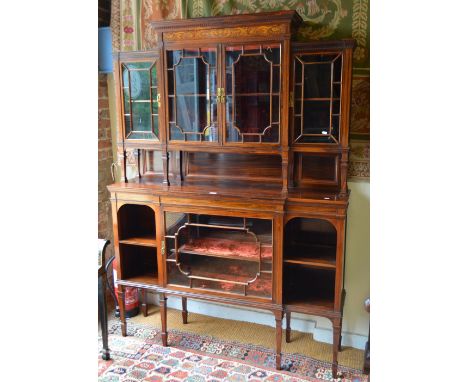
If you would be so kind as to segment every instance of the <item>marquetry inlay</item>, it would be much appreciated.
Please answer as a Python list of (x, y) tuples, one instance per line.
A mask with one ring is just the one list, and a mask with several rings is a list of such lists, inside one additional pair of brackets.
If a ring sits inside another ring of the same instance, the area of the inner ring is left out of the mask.
[(228, 28), (214, 29), (200, 29), (172, 32), (164, 32), (164, 40), (169, 41), (195, 40), (202, 39), (214, 39), (236, 37), (236, 38), (243, 37), (266, 37), (274, 35), (281, 35), (287, 33), (287, 24), (272, 24), (268, 25)]

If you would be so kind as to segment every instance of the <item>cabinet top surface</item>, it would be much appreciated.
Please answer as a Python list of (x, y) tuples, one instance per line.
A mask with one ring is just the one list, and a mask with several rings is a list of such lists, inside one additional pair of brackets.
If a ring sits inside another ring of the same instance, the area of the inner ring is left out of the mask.
[(169, 195), (174, 196), (203, 196), (216, 198), (217, 197), (224, 197), (244, 199), (257, 199), (296, 202), (306, 202), (344, 206), (348, 203), (349, 194), (341, 195), (335, 192), (297, 188), (289, 190), (287, 194), (282, 192), (281, 185), (256, 183), (250, 182), (205, 180), (198, 180), (194, 181), (186, 180), (181, 184), (175, 184), (173, 183), (169, 186), (162, 184), (162, 179), (158, 176), (151, 177), (147, 176), (144, 181), (137, 179), (129, 180), (129, 183), (115, 183), (108, 186), (109, 191), (114, 192), (129, 192), (147, 194)]
[(153, 21), (151, 21), (152, 28), (157, 32), (171, 31), (181, 29), (223, 27), (230, 27), (243, 26), (251, 24), (280, 22), (291, 23), (296, 27), (300, 25), (303, 21), (300, 15), (294, 10), (284, 10), (280, 11), (267, 12), (244, 14), (220, 16), (206, 17), (187, 19)]

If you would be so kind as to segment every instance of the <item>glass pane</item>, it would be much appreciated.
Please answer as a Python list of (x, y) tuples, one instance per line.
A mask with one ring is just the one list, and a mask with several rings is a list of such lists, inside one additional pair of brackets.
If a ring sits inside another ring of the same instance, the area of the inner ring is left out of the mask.
[(262, 134), (264, 129), (270, 125), (270, 96), (242, 96), (238, 95), (235, 98), (235, 109), (234, 116), (235, 126), (239, 129), (241, 133), (248, 134), (255, 133)]
[(332, 109), (332, 113), (335, 114), (340, 114), (340, 107), (341, 101), (339, 100), (335, 100), (337, 101), (333, 101)]
[(133, 123), (132, 130), (135, 131), (147, 131), (151, 132), (151, 110), (149, 102), (132, 102), (132, 119)]
[(204, 48), (202, 49), (190, 49), (167, 52), (168, 62), (168, 78), (169, 118), (174, 124), (171, 128), (170, 140), (196, 141), (217, 141), (216, 122), (217, 113), (216, 92), (216, 48)]
[(155, 139), (155, 135), (151, 132), (139, 132), (138, 131), (130, 133), (127, 139)]
[(303, 134), (328, 134), (330, 122), (330, 103), (327, 101), (304, 101), (304, 121)]
[(336, 140), (339, 141), (339, 132), (340, 122), (340, 118), (339, 116), (336, 116), (332, 117), (332, 129), (331, 131)]
[(127, 115), (123, 118), (125, 118), (125, 135), (128, 136), (131, 132), (131, 126), (130, 115)]
[(124, 90), (124, 97), (123, 101), (124, 107), (124, 114), (129, 114), (130, 112), (130, 105), (128, 92), (125, 92)]
[(340, 98), (341, 94), (341, 84), (334, 84), (333, 87), (333, 97), (336, 98)]
[(173, 140), (184, 140), (184, 136), (180, 130), (179, 128), (175, 127), (175, 123), (171, 122), (170, 125), (170, 139)]
[(331, 83), (331, 64), (309, 64), (304, 66), (304, 98), (319, 98), (330, 97)]
[(176, 110), (177, 108), (176, 120), (178, 127), (184, 132), (191, 132), (202, 133), (207, 125), (207, 118), (208, 114), (207, 105), (207, 101), (205, 98), (192, 96), (177, 96), (176, 101)]
[(302, 75), (303, 65), (301, 61), (299, 59), (300, 56), (296, 56), (294, 62), (294, 71), (295, 73), (294, 84), (302, 87)]
[(334, 62), (334, 72), (333, 77), (334, 77), (333, 81), (336, 82), (340, 82), (341, 80), (341, 73), (342, 59), (341, 54)]
[[(339, 123), (341, 88), (341, 54), (298, 54), (294, 61), (294, 95), (295, 99), (294, 106), (294, 128), (295, 140), (300, 143), (336, 143), (339, 138)], [(336, 114), (336, 118), (331, 116)]]
[(279, 97), (280, 96), (273, 96), (272, 99), (272, 108), (271, 119), (271, 123), (279, 123), (280, 118)]
[(126, 62), (122, 64), (123, 107), (125, 116), (125, 130), (127, 139), (157, 139), (159, 131), (158, 128), (158, 119), (152, 116), (158, 113), (158, 106), (156, 101), (158, 92), (157, 83), (157, 79), (156, 62), (147, 62)]
[(176, 94), (177, 96), (191, 94), (191, 95), (198, 94), (206, 95), (207, 67), (200, 58), (182, 58), (179, 64), (175, 68), (175, 74)]
[(271, 128), (267, 129), (265, 132), (263, 137), (262, 138), (262, 142), (269, 142), (274, 143), (279, 141), (279, 124), (276, 123), (271, 125)]
[[(279, 142), (279, 124), (272, 128), (266, 129), (274, 122), (279, 123), (280, 62), (280, 45), (268, 46), (251, 45), (230, 47), (226, 48), (226, 104), (227, 142)], [(267, 137), (262, 135), (268, 133)]]
[(270, 93), (270, 74), (271, 66), (265, 59), (263, 55), (256, 55), (254, 56), (241, 56), (238, 62), (234, 66), (234, 84), (235, 86), (234, 91), (236, 95), (247, 93)]

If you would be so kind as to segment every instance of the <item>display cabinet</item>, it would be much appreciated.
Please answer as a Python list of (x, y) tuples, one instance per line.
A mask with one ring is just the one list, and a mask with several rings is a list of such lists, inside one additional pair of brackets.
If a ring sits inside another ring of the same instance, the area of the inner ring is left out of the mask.
[[(276, 330), (276, 367), (281, 368), (282, 319), (286, 313), (286, 340), (290, 342), (290, 323), (292, 311), (330, 318), (333, 328), (333, 375), (337, 375), (344, 297), (345, 224), (349, 195), (347, 185), (348, 139), (353, 40), (295, 42), (295, 33), (302, 20), (294, 10), (254, 14), (153, 22), (154, 51), (117, 53), (115, 57), (116, 96), (119, 107), (119, 129), (118, 146), (122, 180), (110, 186), (113, 216), (120, 304), (122, 313), (125, 286), (154, 290), (160, 294), (163, 345), (168, 345), (166, 310), (166, 299), (171, 296), (181, 297), (183, 320), (187, 324), (186, 298), (198, 299), (269, 310), (274, 314)], [(126, 334), (125, 318), (121, 315), (122, 333)]]

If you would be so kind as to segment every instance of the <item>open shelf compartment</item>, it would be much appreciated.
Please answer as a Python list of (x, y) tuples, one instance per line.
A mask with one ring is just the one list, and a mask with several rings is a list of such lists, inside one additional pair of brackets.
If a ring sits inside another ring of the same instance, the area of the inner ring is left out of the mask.
[(154, 285), (158, 284), (157, 252), (156, 248), (123, 244), (120, 244), (120, 256), (121, 278), (122, 280)]
[(309, 218), (302, 218), (298, 217), (290, 220), (286, 225), (284, 232), (284, 263), (300, 265), (318, 268), (330, 269), (332, 270), (336, 269), (336, 245), (337, 235), (336, 230), (332, 224), (326, 220)]
[(181, 213), (165, 212), (166, 235), (165, 240), (168, 254), (166, 261), (168, 272), (168, 283), (189, 288), (204, 289), (256, 297), (271, 298), (272, 282), (271, 284), (272, 270), (273, 244), (272, 220), (264, 219)]
[(118, 214), (119, 248), (120, 267), (122, 280), (139, 283), (155, 285), (158, 283), (157, 251), (155, 213), (151, 207), (145, 205), (131, 204), (125, 204), (119, 209)]
[(294, 264), (286, 264), (284, 269), (283, 288), (284, 303), (289, 306), (303, 308), (301, 309), (313, 308), (334, 309), (334, 304), (335, 276), (335, 271), (328, 269), (319, 269), (301, 266)]
[(155, 215), (153, 209), (148, 206), (133, 204), (126, 204), (119, 209), (118, 214), (119, 240), (121, 244), (135, 245), (151, 247), (156, 247), (156, 232)]

